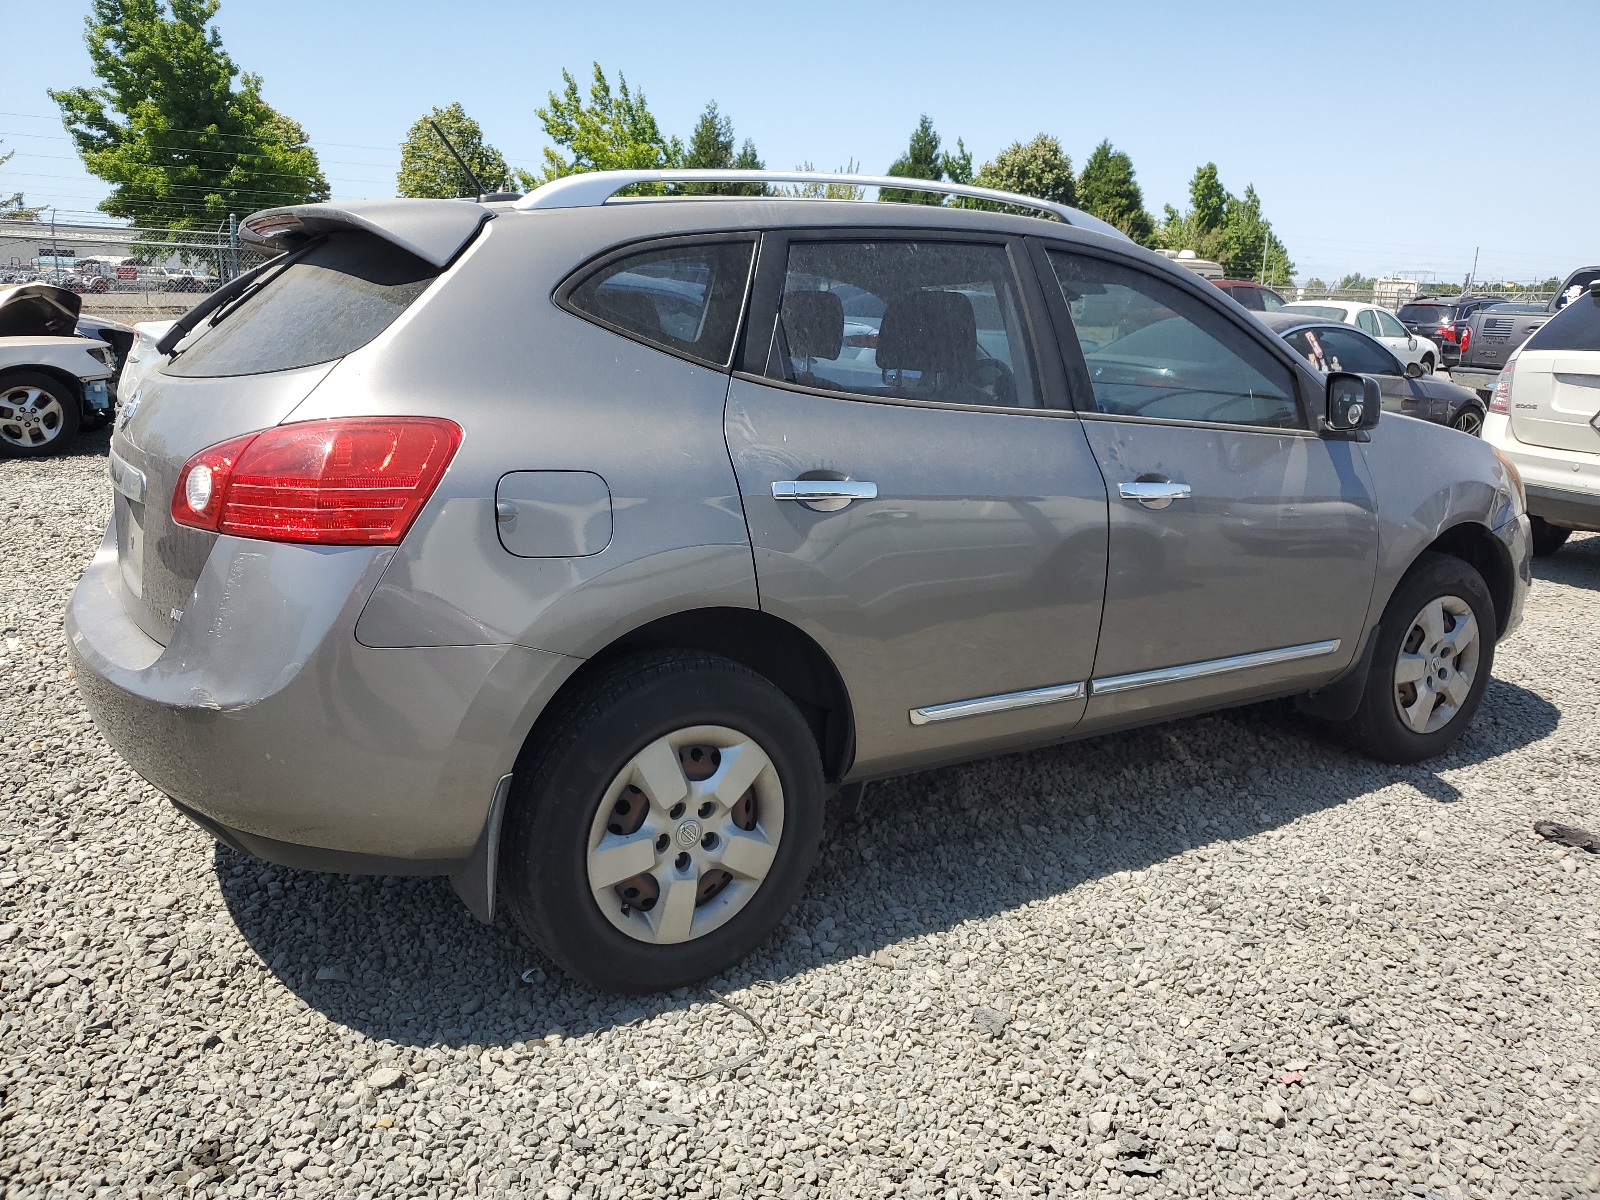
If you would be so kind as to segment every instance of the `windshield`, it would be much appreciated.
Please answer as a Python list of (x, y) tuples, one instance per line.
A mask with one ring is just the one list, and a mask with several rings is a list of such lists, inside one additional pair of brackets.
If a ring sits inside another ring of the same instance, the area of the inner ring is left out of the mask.
[(337, 233), (288, 266), (231, 310), (226, 308), (214, 328), (203, 324), (164, 370), (178, 376), (213, 377), (251, 375), (318, 364), (341, 358), (371, 341), (416, 300), (439, 273), (438, 268), (370, 233)]

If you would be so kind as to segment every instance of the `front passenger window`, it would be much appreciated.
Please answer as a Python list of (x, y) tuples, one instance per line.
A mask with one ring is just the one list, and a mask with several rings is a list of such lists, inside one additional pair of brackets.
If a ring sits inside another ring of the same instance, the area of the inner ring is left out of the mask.
[(1145, 272), (1105, 260), (1053, 250), (1048, 254), (1068, 307), (1090, 377), (1097, 411), (1111, 415), (1304, 429), (1291, 371), (1222, 313), (1176, 285)]

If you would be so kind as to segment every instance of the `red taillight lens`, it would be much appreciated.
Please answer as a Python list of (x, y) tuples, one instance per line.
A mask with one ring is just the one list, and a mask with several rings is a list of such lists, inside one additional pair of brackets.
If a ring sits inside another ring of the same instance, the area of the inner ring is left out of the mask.
[(1460, 333), (1460, 350), (1463, 356), (1467, 353), (1470, 347), (1471, 337), (1471, 329), (1467, 328)]
[(178, 476), (172, 499), (172, 519), (179, 524), (243, 537), (329, 545), (398, 544), (431, 496), (460, 443), (462, 430), (450, 420), (418, 417), (376, 417), (310, 421), (279, 426), (212, 446), (191, 457)]
[(1515, 356), (1507, 361), (1505, 366), (1498, 375), (1490, 401), (1489, 411), (1499, 413), (1509, 414), (1509, 398), (1515, 364)]
[(1438, 332), (1444, 339), (1455, 343), (1457, 336), (1456, 325), (1452, 322), (1447, 322), (1440, 325)]

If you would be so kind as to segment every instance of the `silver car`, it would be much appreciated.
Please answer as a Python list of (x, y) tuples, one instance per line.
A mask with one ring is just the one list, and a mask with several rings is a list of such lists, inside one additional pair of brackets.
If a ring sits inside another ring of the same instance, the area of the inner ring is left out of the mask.
[(1517, 625), (1530, 577), (1529, 528), (1518, 476), (1474, 437), (1381, 411), (1375, 380), (1319, 373), (1224, 293), (1076, 211), (1017, 196), (929, 184), (1006, 210), (785, 198), (614, 197), (622, 187), (734, 176), (635, 172), (572, 176), (511, 202), (391, 201), (269, 210), (244, 228), (283, 255), (215, 293), (164, 337), (161, 363), (122, 412), (110, 449), (116, 514), (66, 613), (76, 676), (105, 735), (141, 774), (229, 847), (299, 869), (446, 875), (478, 918), (492, 920), (498, 896), (549, 958), (596, 987), (644, 992), (687, 984), (728, 968), (768, 936), (800, 893), (817, 852), (826, 795), (864, 781), (1275, 697), (1294, 697), (1377, 759), (1407, 763), (1441, 753), (1464, 732), (1488, 683), (1496, 641)]

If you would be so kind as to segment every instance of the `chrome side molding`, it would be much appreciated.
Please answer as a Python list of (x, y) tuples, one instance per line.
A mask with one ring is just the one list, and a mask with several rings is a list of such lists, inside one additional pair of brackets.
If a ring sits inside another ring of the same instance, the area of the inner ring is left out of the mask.
[(1081, 698), (1085, 693), (1085, 686), (1081, 681), (1036, 689), (976, 698), (913, 709), (909, 711), (910, 723), (916, 726), (973, 716), (1051, 704)]
[(1336, 652), (1342, 642), (1338, 639), (1324, 641), (1121, 675), (1093, 679), (1089, 686), (1091, 694), (1111, 694), (1157, 685), (1191, 680), (1264, 666), (1323, 656)]

